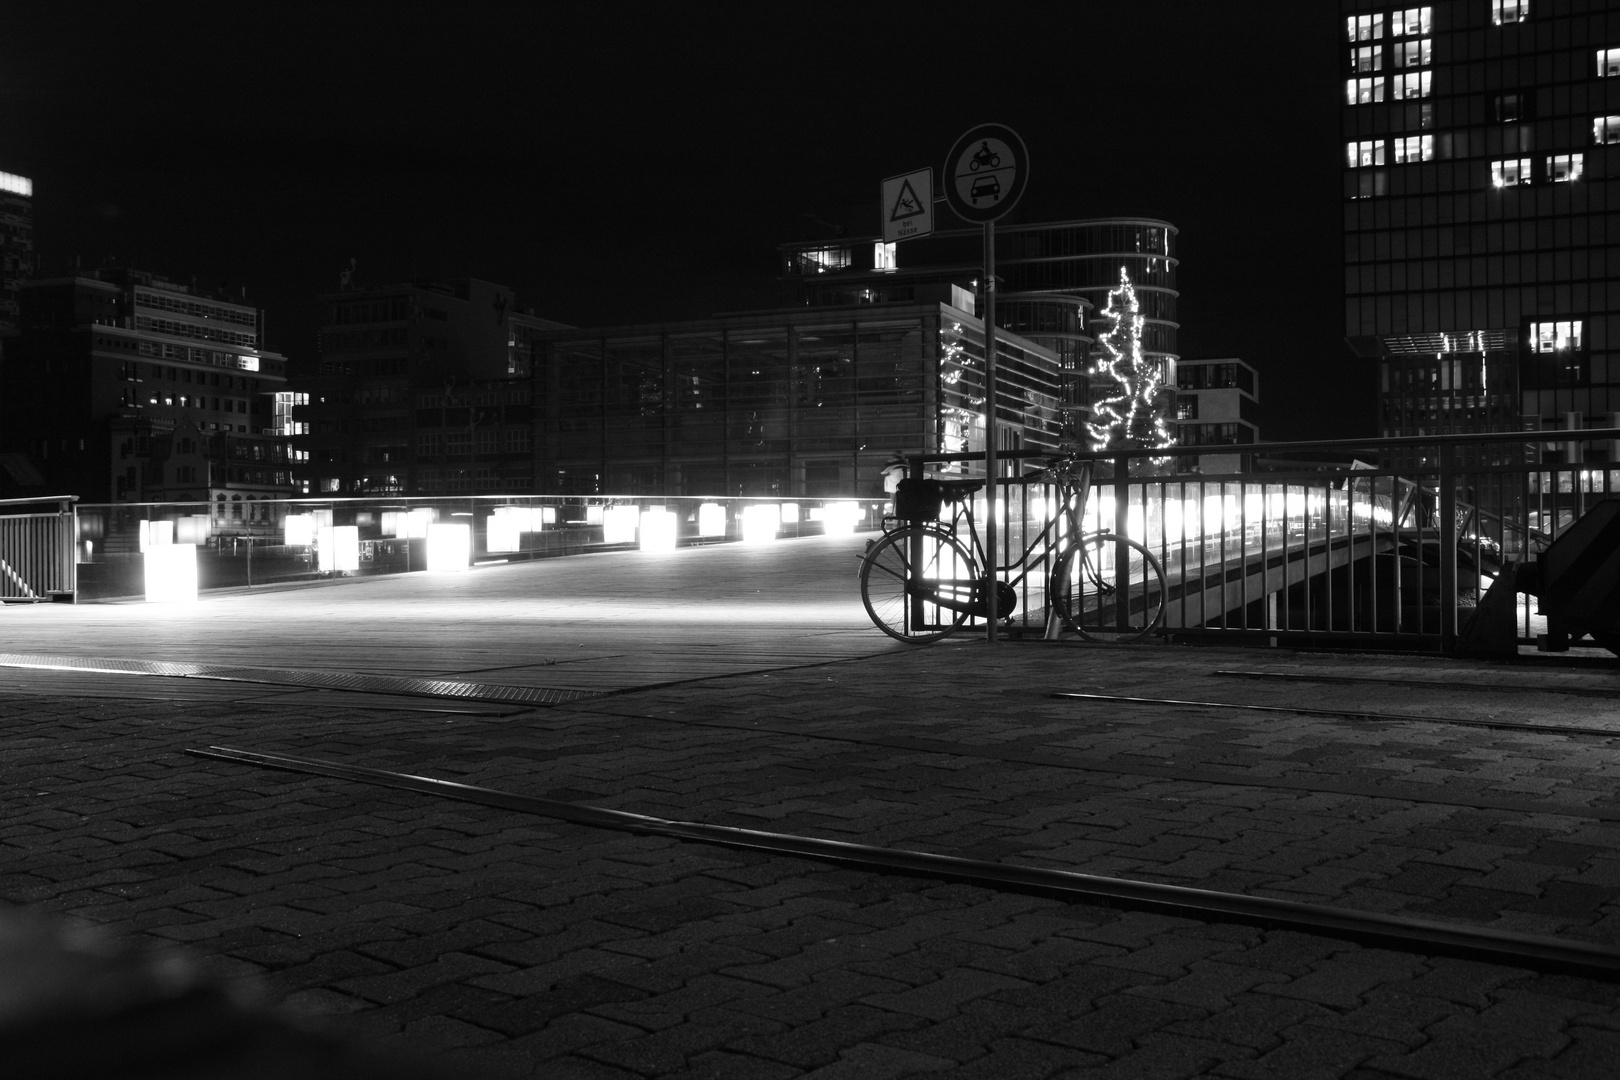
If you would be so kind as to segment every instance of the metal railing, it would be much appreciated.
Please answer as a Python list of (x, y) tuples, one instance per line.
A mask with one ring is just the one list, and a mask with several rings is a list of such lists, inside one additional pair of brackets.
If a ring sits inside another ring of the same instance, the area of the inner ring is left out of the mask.
[[(1620, 428), (1348, 441), (1254, 444), (1257, 469), (1242, 474), (1201, 475), (1178, 472), (1178, 464), (1210, 452), (1202, 447), (1078, 454), (1095, 468), (1083, 529), (1127, 535), (1152, 549), (1166, 571), (1165, 630), (1174, 637), (1455, 652), (1479, 600), (1497, 578), (1536, 556), (1598, 500), (1620, 497), (1620, 461), (1578, 460), (1609, 455)], [(1039, 455), (1016, 452), (1001, 455), (1019, 474), (997, 482), (998, 564), (1014, 562), (1057, 510), (1059, 490), (1038, 475)], [(1044, 574), (1026, 579), (1010, 628), (1016, 634), (1046, 630)], [(982, 473), (983, 454), (912, 457), (912, 469)], [(1532, 642), (1547, 629), (1533, 602), (1520, 593), (1515, 624), (1520, 642)], [(989, 506), (982, 491), (975, 510), (981, 521)]]
[(0, 500), (0, 601), (45, 601), (57, 599), (74, 600), (77, 595), (75, 545), (77, 535), (76, 496), (54, 496), (39, 498)]

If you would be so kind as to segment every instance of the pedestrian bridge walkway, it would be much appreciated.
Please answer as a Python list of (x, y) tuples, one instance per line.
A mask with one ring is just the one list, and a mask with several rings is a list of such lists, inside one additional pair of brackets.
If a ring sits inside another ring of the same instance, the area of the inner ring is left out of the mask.
[(153, 604), (138, 600), (90, 604), (17, 605), (0, 608), (0, 653), (344, 672), (412, 678), (453, 678), (484, 683), (571, 690), (604, 691), (863, 656), (905, 648), (875, 630), (862, 607), (855, 573), (866, 535), (790, 539), (759, 547), (735, 544), (690, 547), (662, 554), (623, 551), (478, 567), (466, 573), (387, 575), (204, 593), (194, 604)]

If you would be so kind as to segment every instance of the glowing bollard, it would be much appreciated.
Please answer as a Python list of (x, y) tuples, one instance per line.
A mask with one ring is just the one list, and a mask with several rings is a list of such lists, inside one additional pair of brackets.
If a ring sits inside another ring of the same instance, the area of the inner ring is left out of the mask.
[(754, 504), (744, 508), (742, 516), (742, 542), (750, 544), (768, 543), (775, 540), (779, 530), (781, 518), (780, 506), (774, 504)]
[(187, 544), (153, 544), (144, 554), (145, 593), (147, 602), (195, 602), (198, 597), (198, 584), (196, 554), (197, 547)]
[(288, 515), (283, 520), (283, 543), (289, 546), (308, 546), (314, 542), (314, 515), (302, 514), (304, 515)]
[(406, 530), (405, 534), (408, 539), (424, 539), (430, 536), (430, 531), (436, 520), (437, 512), (434, 508), (413, 508), (409, 513), (405, 522)]
[(635, 542), (641, 514), (640, 509), (635, 506), (620, 505), (606, 508), (603, 521), (603, 543), (608, 544), (627, 544)]
[[(486, 525), (486, 551), (490, 553), (508, 553), (520, 550), (520, 534), (523, 530), (528, 512), (527, 508), (507, 507), (496, 507), (488, 518)], [(522, 517), (513, 511), (521, 511)]]
[(139, 540), (139, 550), (143, 553), (155, 547), (172, 545), (174, 541), (174, 521), (140, 521)]
[(665, 507), (649, 507), (641, 512), (639, 522), (640, 538), (639, 542), (640, 550), (644, 552), (664, 552), (675, 551), (677, 544), (677, 517)]
[(359, 549), (358, 526), (341, 526), (323, 527), (319, 530), (318, 559), (317, 569), (324, 573), (356, 573), (359, 568)]
[(705, 538), (725, 537), (727, 529), (727, 521), (725, 507), (716, 503), (702, 503), (698, 511), (698, 536)]
[(428, 525), (426, 539), (427, 571), (432, 572), (467, 572), (471, 561), (471, 526), (460, 522), (436, 523)]
[(835, 502), (822, 507), (822, 517), (825, 535), (830, 536), (844, 536), (853, 535), (860, 513), (860, 507), (855, 502)]

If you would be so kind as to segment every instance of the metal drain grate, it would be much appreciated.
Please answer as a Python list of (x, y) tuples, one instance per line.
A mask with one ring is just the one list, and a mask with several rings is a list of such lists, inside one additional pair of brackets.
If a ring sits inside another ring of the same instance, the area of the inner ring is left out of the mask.
[(178, 662), (0, 653), (0, 667), (188, 678), (338, 690), (353, 692), (538, 705), (549, 705), (601, 696), (597, 691), (520, 686), (447, 679), (431, 679), (321, 671), (212, 665)]

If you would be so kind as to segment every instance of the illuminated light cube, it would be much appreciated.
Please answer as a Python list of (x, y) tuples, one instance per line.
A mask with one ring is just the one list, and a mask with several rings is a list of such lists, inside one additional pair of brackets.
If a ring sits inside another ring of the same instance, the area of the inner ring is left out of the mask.
[(599, 505), (591, 505), (586, 507), (586, 523), (589, 525), (600, 525), (604, 523), (604, 508)]
[(382, 511), (380, 531), (383, 537), (399, 537), (402, 527), (402, 520), (406, 515), (399, 511)]
[(315, 530), (315, 517), (309, 514), (287, 515), (283, 521), (284, 544), (292, 546), (308, 546), (314, 542)]
[(522, 508), (498, 507), (492, 512), (487, 520), (486, 535), (486, 551), (493, 553), (515, 552), (520, 550), (519, 538), (522, 525), (526, 523), (511, 511), (524, 509)]
[(471, 526), (460, 522), (440, 523), (434, 522), (427, 527), (426, 544), (427, 569), (431, 572), (464, 572), (468, 570), (471, 562)]
[(416, 539), (427, 538), (430, 534), (430, 529), (437, 517), (437, 511), (430, 507), (410, 509), (405, 524), (407, 538)]
[(333, 512), (330, 508), (325, 509), (317, 509), (312, 511), (316, 529), (327, 528), (331, 527), (334, 523)]
[(781, 521), (785, 523), (797, 523), (800, 519), (800, 506), (796, 503), (785, 503), (781, 505)]
[(194, 602), (198, 599), (197, 547), (187, 544), (157, 544), (149, 548), (143, 556), (146, 600), (150, 602)]
[(608, 544), (626, 544), (635, 542), (641, 513), (637, 506), (621, 505), (606, 508), (603, 521), (603, 543)]
[(322, 572), (357, 572), (359, 567), (359, 542), (357, 526), (334, 526), (318, 529), (318, 570)]
[(675, 550), (677, 545), (678, 521), (676, 515), (663, 506), (648, 508), (642, 511), (639, 518), (640, 540), (640, 550), (644, 552), (666, 552)]
[(725, 507), (716, 503), (704, 503), (699, 506), (698, 517), (698, 535), (705, 538), (725, 536), (727, 531), (727, 520)]
[(556, 508), (548, 506), (539, 509), (540, 516), (539, 521), (547, 525), (554, 525), (556, 521)]
[(181, 517), (174, 523), (175, 533), (174, 542), (178, 544), (200, 545), (206, 543), (210, 534), (210, 519), (207, 514), (201, 515), (188, 515)]
[(742, 542), (747, 543), (767, 543), (775, 540), (780, 526), (780, 506), (776, 504), (753, 504), (744, 508), (742, 516)]
[(829, 536), (842, 536), (853, 535), (856, 524), (861, 515), (860, 507), (855, 502), (837, 502), (826, 505), (823, 509), (824, 533)]

